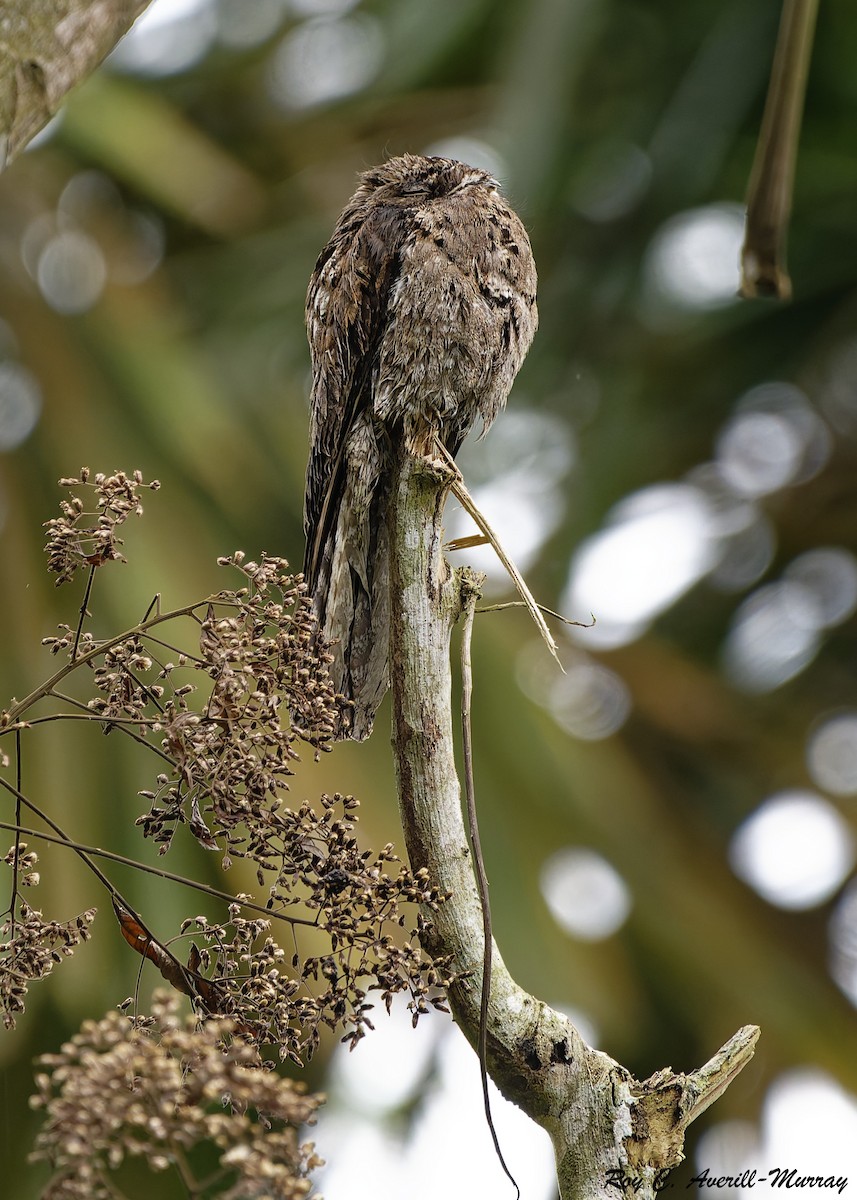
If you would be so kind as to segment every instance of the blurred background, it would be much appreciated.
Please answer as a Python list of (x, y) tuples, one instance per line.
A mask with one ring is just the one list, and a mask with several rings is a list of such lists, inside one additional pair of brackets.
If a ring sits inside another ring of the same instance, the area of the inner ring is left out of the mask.
[[(361, 169), (401, 151), (455, 156), (495, 172), (529, 229), (539, 269), (541, 328), (503, 419), (459, 456), (469, 485), (541, 601), (595, 627), (560, 631), (566, 673), (560, 676), (519, 610), (480, 618), (474, 642), (476, 778), (496, 937), (520, 984), (576, 1017), (585, 1036), (643, 1078), (666, 1065), (694, 1070), (745, 1022), (763, 1027), (756, 1059), (692, 1131), (677, 1186), (699, 1173), (792, 1166), (807, 1174), (847, 1173), (857, 1138), (857, 197), (857, 10), (846, 0), (821, 5), (799, 157), (790, 253), (795, 299), (787, 306), (736, 299), (742, 209), (780, 13), (780, 0), (528, 0), (157, 0), (135, 30), (0, 181), (0, 699), (27, 694), (55, 665), (39, 641), (78, 613), (77, 584), (55, 591), (43, 565), (41, 525), (58, 507), (57, 479), (81, 467), (138, 469), (163, 485), (125, 535), (128, 561), (98, 573), (92, 632), (101, 637), (139, 621), (156, 591), (173, 607), (232, 585), (214, 559), (235, 549), (284, 555), (299, 569), (309, 367), (302, 304), (311, 267)], [(307, 1076), (332, 1096), (316, 1137), (331, 1165), (318, 1181), (329, 1200), (403, 1194), (418, 1182), (449, 1197), (506, 1193), (482, 1116), (475, 1056), (440, 1016), (413, 1032), (396, 1011), (349, 1057), (331, 1042)], [(33, 1132), (31, 1060), (134, 991), (139, 963), (121, 942), (95, 881), (60, 853), (40, 847), (43, 883), (30, 901), (60, 920), (99, 903), (93, 940), (31, 993), (27, 1015), (0, 1039), (0, 1153), (13, 1200), (37, 1197), (45, 1175), (22, 1161)], [(24, 789), (80, 840), (151, 858), (134, 826), (152, 765), (89, 727), (50, 725), (24, 734)], [(400, 843), (385, 706), (371, 741), (297, 768), (294, 801), (339, 789), (359, 797), (366, 844)], [(500, 1141), (527, 1200), (554, 1196), (548, 1139), (497, 1104)], [(111, 873), (164, 939), (201, 905), (197, 896), (115, 867)], [(217, 881), (218, 865), (179, 839), (165, 865)], [(454, 555), (487, 571), (490, 598), (509, 598), (508, 586), (487, 554)], [(473, 531), (450, 506), (449, 536)]]

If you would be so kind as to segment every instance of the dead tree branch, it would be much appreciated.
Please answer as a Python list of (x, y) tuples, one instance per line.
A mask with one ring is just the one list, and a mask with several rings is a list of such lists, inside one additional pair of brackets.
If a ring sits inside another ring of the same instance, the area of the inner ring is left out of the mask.
[[(457, 979), (449, 992), (454, 1017), (472, 1046), (478, 1043), (483, 952), (482, 915), (464, 828), (452, 737), (450, 636), (474, 577), (467, 569), (452, 572), (443, 556), (441, 518), (450, 478), (444, 468), (405, 455), (399, 465), (391, 510), (391, 647), (394, 744), (402, 821), (412, 869), (427, 868), (436, 884), (452, 896), (432, 917), (427, 949), (435, 955), (450, 955)], [(569, 1021), (520, 987), (509, 973), (495, 945), (488, 1011), (488, 1069), (500, 1090), (550, 1133), (555, 1147), (561, 1198), (577, 1200), (623, 1195), (653, 1198), (659, 1174), (680, 1163), (685, 1129), (723, 1090), (752, 1056), (759, 1029), (745, 1026), (700, 1070), (686, 1076), (667, 1069), (640, 1083), (610, 1057), (587, 1046)]]
[(8, 0), (0, 6), (0, 169), (12, 161), (59, 109), (69, 91), (90, 75), (148, 6), (150, 0)]

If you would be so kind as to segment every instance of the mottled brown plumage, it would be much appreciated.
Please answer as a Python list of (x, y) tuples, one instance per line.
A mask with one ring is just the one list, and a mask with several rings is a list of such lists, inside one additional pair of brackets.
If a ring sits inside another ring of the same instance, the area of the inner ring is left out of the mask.
[(332, 671), (335, 687), (346, 700), (338, 736), (362, 739), (370, 734), (376, 709), (388, 686), (389, 575), (386, 514), (394, 445), (402, 438), (414, 453), (429, 453), (434, 432), (454, 455), (478, 417), (486, 430), (503, 406), (537, 327), (536, 272), (526, 231), (487, 173), (454, 160), (404, 155), (366, 172), (317, 262), (307, 293), (307, 325), (313, 365), (311, 435), (304, 518), (307, 541), (305, 572), (324, 636), (334, 642)]

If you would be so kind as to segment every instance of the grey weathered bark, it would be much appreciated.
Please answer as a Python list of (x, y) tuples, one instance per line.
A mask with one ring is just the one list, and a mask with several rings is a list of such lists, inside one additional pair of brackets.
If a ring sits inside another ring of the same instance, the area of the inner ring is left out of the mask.
[[(479, 901), (463, 824), (452, 734), (450, 636), (474, 577), (468, 570), (451, 571), (443, 556), (441, 518), (449, 480), (443, 469), (406, 455), (399, 464), (391, 516), (391, 648), (394, 752), (396, 757), (401, 815), (412, 868), (427, 868), (433, 880), (452, 897), (434, 914), (427, 947), (433, 955), (450, 955), (458, 978), (449, 991), (454, 1017), (472, 1046), (478, 1041), (483, 943)], [(554, 1143), (561, 1200), (589, 1200), (618, 1195), (654, 1197), (660, 1173), (680, 1163), (685, 1129), (726, 1087), (752, 1056), (759, 1029), (745, 1026), (703, 1067), (687, 1076), (665, 1069), (642, 1083), (607, 1055), (587, 1047), (568, 1019), (526, 992), (512, 979), (495, 945), (489, 1010), (488, 1066), (499, 1090), (548, 1131)]]
[(11, 162), (58, 110), (69, 91), (94, 71), (149, 4), (151, 0), (0, 0), (0, 169)]

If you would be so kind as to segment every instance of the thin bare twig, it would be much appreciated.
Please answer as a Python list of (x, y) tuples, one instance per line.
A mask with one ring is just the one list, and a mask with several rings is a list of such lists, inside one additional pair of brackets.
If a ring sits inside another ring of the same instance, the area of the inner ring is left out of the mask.
[(86, 617), (88, 613), (88, 606), (94, 581), (95, 573), (97, 568), (95, 564), (91, 564), (90, 567), (83, 599), (80, 607), (78, 623), (75, 634), (71, 657), (72, 662), (76, 661), (80, 642)]
[(493, 939), (488, 880), (483, 858), (478, 825), (473, 767), (471, 718), (472, 686), (471, 646), (475, 607), (478, 595), (475, 589), (468, 589), (466, 594), (462, 588), (463, 622), (461, 648), (461, 708), (464, 786), (467, 817), (481, 907), (484, 945), (483, 952), (482, 988), (477, 1049), (479, 1062), (485, 1114), (498, 1159), (504, 1172), (512, 1183), (520, 1200), (520, 1189), (503, 1156), (491, 1112), (488, 1082), (487, 1053), (488, 1010), (490, 997)]
[[(198, 621), (196, 610), (215, 604), (238, 608), (240, 602), (218, 594), (192, 604), (164, 613), (160, 612), (126, 631), (99, 643), (67, 663), (24, 698), (11, 706), (2, 716), (4, 726), (11, 727), (33, 704), (51, 693), (62, 680), (74, 670), (128, 640), (135, 637), (145, 636), (149, 629), (183, 616), (189, 616)], [(0, 736), (5, 731), (0, 728)]]
[(134, 726), (153, 725), (157, 723), (156, 718), (106, 716), (88, 711), (85, 703), (59, 692), (53, 691), (47, 694), (53, 698), (87, 711), (75, 713), (53, 713), (29, 719), (14, 728), (31, 727), (44, 723), (51, 723), (57, 721), (81, 721), (99, 724), (104, 728), (105, 733), (114, 728), (119, 730), (146, 748), (171, 765), (174, 761), (161, 748), (137, 732)]
[[(16, 910), (19, 882), (20, 833), (16, 833), (14, 849), (14, 857), (12, 883), (9, 909), (10, 913), (10, 943), (15, 941), (16, 927)], [(21, 800), (20, 795), (22, 783), (21, 733), (20, 727), (16, 732), (15, 744), (16, 756), (16, 789), (19, 794), (16, 798), (15, 813), (15, 823), (19, 826), (21, 818)]]
[[(0, 821), (0, 829), (15, 831), (26, 837), (33, 837), (55, 844), (62, 845), (75, 852), (92, 868), (99, 879), (107, 888), (111, 895), (115, 895), (134, 917), (139, 919), (107, 878), (87, 859), (89, 855), (102, 858), (181, 885), (231, 904), (239, 904), (241, 908), (261, 913), (270, 918), (282, 921), (293, 926), (301, 925), (311, 927), (316, 924), (316, 920), (294, 917), (268, 909), (263, 906), (185, 877), (100, 848), (77, 842), (68, 836), (34, 805), (22, 796), (23, 801), (38, 816), (58, 831), (57, 836), (34, 830), (16, 823)], [(12, 786), (0, 778), (0, 784), (13, 792)]]
[[(67, 836), (60, 826), (34, 804), (18, 789), (0, 777), (0, 785), (13, 794), (52, 829), (59, 836), (52, 838), (32, 829), (25, 832), (30, 836), (39, 837), (65, 845), (80, 857), (83, 862), (102, 884), (114, 902), (114, 907), (118, 903), (138, 925), (147, 939), (156, 944), (161, 945), (148, 928), (142, 918), (103, 871), (92, 860), (89, 848), (84, 848)], [(185, 968), (167, 948), (164, 952), (183, 973)], [(1, 822), (0, 827), (11, 828), (10, 823)], [(140, 865), (131, 863), (128, 859), (129, 865)]]
[[(546, 615), (558, 620), (564, 624), (584, 628), (590, 628), (596, 624), (596, 617), (590, 612), (590, 622), (583, 622), (569, 618), (548, 608), (542, 604), (538, 604), (539, 610)], [(480, 607), (475, 610), (479, 614), (502, 611), (508, 609), (522, 607), (529, 607), (522, 601), (510, 601)]]

